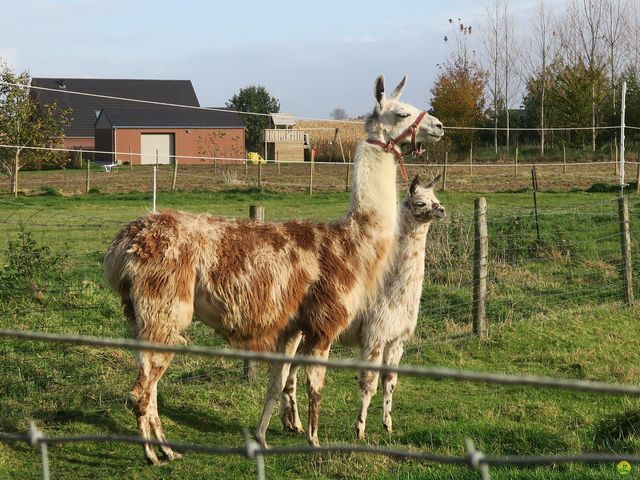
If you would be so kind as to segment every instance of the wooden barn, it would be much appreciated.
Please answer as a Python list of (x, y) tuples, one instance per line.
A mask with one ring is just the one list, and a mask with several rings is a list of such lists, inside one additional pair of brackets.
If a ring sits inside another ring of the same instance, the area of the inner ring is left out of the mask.
[(274, 113), (269, 118), (269, 128), (264, 130), (265, 158), (268, 161), (297, 161), (301, 162), (308, 158), (308, 154), (310, 146), (308, 133), (303, 130), (295, 128), (296, 120), (292, 115), (284, 113)]

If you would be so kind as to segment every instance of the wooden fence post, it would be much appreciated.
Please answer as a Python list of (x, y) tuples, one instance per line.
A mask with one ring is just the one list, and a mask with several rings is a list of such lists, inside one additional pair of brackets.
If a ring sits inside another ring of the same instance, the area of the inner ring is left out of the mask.
[(86, 193), (88, 194), (90, 190), (90, 160), (88, 157), (86, 164)]
[(347, 163), (346, 177), (345, 184), (345, 192), (347, 192), (349, 191), (350, 181), (350, 170), (351, 166), (350, 163)]
[(308, 189), (309, 195), (313, 195), (313, 180), (314, 166), (315, 156), (313, 150), (311, 152), (311, 158), (309, 172), (309, 187)]
[(626, 304), (630, 306), (634, 303), (634, 296), (632, 276), (631, 251), (631, 243), (629, 223), (628, 196), (621, 196), (618, 200), (618, 207), (620, 231), (620, 239), (622, 262), (622, 271)]
[(443, 191), (446, 190), (447, 173), (448, 159), (448, 151), (445, 151), (444, 163), (442, 175), (442, 188), (441, 188)]
[(175, 192), (177, 178), (178, 162), (178, 157), (174, 157), (174, 165), (172, 181), (172, 185), (171, 190)]
[(486, 304), (485, 306), (487, 288), (486, 284), (488, 261), (488, 240), (486, 216), (486, 199), (482, 197), (475, 200), (474, 217), (475, 232), (474, 253), (473, 284), (473, 307), (472, 311), (473, 335), (482, 340), (487, 338), (486, 311)]
[(640, 155), (636, 164), (637, 168), (636, 169), (636, 193), (639, 194), (640, 194)]
[(261, 190), (262, 186), (262, 162), (260, 161), (258, 161), (258, 186)]
[[(258, 373), (257, 368), (257, 362), (245, 359), (243, 366), (243, 378), (250, 383), (255, 382)], [(249, 210), (249, 216), (251, 220), (262, 222), (264, 221), (264, 215), (265, 209), (264, 205), (250, 205)]]

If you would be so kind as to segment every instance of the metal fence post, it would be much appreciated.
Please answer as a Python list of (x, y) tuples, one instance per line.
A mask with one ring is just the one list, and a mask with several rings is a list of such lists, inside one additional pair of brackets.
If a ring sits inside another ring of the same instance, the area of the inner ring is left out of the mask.
[(266, 476), (264, 460), (264, 457), (261, 452), (261, 446), (257, 441), (253, 439), (248, 429), (243, 429), (245, 444), (244, 443), (245, 451), (245, 456), (250, 459), (254, 459), (256, 461), (257, 475), (257, 480), (265, 480)]
[(631, 243), (629, 223), (628, 196), (621, 196), (618, 200), (618, 206), (620, 233), (620, 241), (622, 261), (622, 272), (624, 287), (625, 301), (630, 307), (634, 302), (634, 296), (632, 275), (631, 252)]
[(31, 421), (29, 429), (29, 442), (32, 447), (39, 447), (41, 460), (41, 476), (42, 480), (49, 480), (50, 478), (48, 455), (48, 447), (46, 441), (46, 439), (41, 431), (36, 426), (35, 422)]
[(90, 164), (91, 162), (89, 158), (88, 157), (86, 164), (86, 193), (88, 194), (90, 190)]
[(487, 338), (486, 313), (486, 308), (485, 304), (487, 287), (486, 284), (488, 260), (488, 240), (486, 216), (486, 199), (482, 197), (475, 200), (474, 217), (475, 232), (474, 253), (473, 276), (473, 303), (472, 312), (473, 334), (481, 339)]
[(171, 190), (174, 191), (175, 191), (176, 187), (177, 176), (178, 164), (178, 158), (176, 157), (174, 157), (174, 165), (172, 181), (172, 185)]

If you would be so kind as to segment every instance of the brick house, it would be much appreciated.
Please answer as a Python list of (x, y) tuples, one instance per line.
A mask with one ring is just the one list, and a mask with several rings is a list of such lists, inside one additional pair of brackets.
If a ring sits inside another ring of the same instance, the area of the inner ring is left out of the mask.
[(245, 128), (238, 114), (216, 110), (209, 110), (151, 106), (142, 108), (128, 108), (108, 107), (101, 110), (95, 124), (95, 146), (97, 151), (116, 152), (115, 154), (96, 154), (96, 160), (114, 163), (151, 164), (172, 164), (177, 157), (179, 164), (201, 164), (215, 162), (209, 157), (216, 157), (215, 163), (228, 163), (232, 159), (245, 158)]
[[(198, 107), (199, 103), (191, 82), (187, 80), (90, 79), (32, 78), (32, 87), (43, 87), (48, 90), (32, 89), (33, 94), (38, 102), (48, 104), (55, 102), (62, 108), (72, 110), (72, 121), (65, 129), (64, 148), (81, 149), (126, 153), (126, 155), (97, 155), (96, 159), (109, 162), (155, 163), (157, 150), (159, 163), (167, 163), (177, 156), (193, 157), (198, 156), (244, 158), (245, 128), (239, 116), (233, 113), (174, 107), (166, 107), (108, 97), (115, 97)], [(213, 160), (191, 159), (179, 159), (179, 163), (213, 163)], [(68, 92), (79, 92), (101, 96), (79, 95)]]

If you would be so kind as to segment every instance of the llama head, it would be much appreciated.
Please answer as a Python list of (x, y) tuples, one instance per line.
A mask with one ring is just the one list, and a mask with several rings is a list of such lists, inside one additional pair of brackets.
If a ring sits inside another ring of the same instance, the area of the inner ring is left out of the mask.
[(413, 179), (406, 196), (403, 205), (406, 214), (419, 223), (426, 223), (436, 219), (444, 219), (446, 215), (445, 208), (441, 205), (434, 192), (434, 187), (440, 176), (439, 175), (425, 185), (420, 185), (420, 176), (418, 175)]
[[(423, 111), (409, 104), (401, 102), (399, 99), (405, 87), (407, 76), (404, 77), (388, 98), (385, 95), (384, 75), (379, 75), (374, 84), (374, 96), (376, 104), (372, 113), (367, 119), (365, 127), (369, 136), (385, 143), (401, 135), (416, 122), (417, 118)], [(415, 141), (430, 143), (437, 142), (444, 134), (442, 123), (435, 117), (427, 113), (417, 127)], [(400, 143), (411, 142), (411, 134), (402, 139)]]

